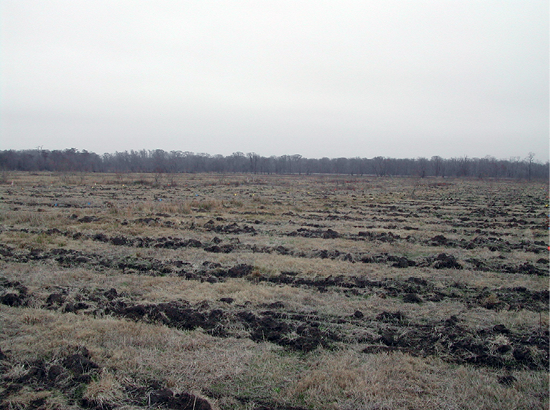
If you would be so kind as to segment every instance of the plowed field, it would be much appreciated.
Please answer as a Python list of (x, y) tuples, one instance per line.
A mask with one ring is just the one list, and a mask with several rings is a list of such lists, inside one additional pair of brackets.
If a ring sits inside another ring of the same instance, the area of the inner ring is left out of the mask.
[(241, 409), (548, 409), (549, 305), (548, 187), (547, 183), (483, 180), (391, 178), (330, 176), (93, 174), (40, 174), (14, 173), (0, 189), (0, 409), (116, 408)]

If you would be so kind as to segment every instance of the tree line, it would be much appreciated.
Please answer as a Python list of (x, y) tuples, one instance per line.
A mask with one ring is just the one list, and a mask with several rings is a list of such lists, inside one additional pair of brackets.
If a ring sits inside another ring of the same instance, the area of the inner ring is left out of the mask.
[(400, 159), (379, 156), (371, 158), (306, 158), (298, 154), (266, 157), (253, 153), (236, 152), (227, 156), (181, 151), (147, 150), (118, 152), (101, 155), (88, 151), (71, 148), (64, 150), (8, 150), (0, 151), (0, 170), (9, 171), (91, 172), (138, 173), (237, 173), (274, 174), (337, 174), (391, 176), (444, 177), (504, 178), (521, 179), (549, 179), (549, 162), (541, 163), (535, 160), (532, 152), (524, 158), (514, 157), (507, 159), (499, 159), (489, 156), (482, 158), (463, 157), (446, 159), (436, 156), (429, 158)]

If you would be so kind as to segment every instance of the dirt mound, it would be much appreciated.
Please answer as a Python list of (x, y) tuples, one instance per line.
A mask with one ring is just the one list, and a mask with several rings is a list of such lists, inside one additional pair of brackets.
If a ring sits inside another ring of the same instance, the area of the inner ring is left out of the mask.
[(445, 253), (441, 253), (435, 258), (436, 260), (433, 266), (436, 269), (463, 269), (463, 266), (459, 263), (457, 262), (456, 258), (452, 255), (448, 255)]
[(156, 390), (150, 393), (149, 398), (149, 405), (160, 405), (167, 408), (177, 410), (211, 410), (212, 408), (210, 404), (206, 400), (188, 393), (174, 394), (172, 390), (168, 389), (163, 389), (159, 390)]
[[(210, 410), (211, 406), (207, 400), (185, 392), (174, 394), (171, 390), (159, 388), (163, 383), (152, 381), (147, 385), (134, 384), (121, 387), (127, 393), (115, 402), (111, 402), (102, 398), (97, 402), (85, 394), (89, 385), (95, 381), (101, 379), (104, 369), (94, 362), (88, 349), (82, 346), (68, 348), (71, 353), (49, 359), (42, 359), (18, 363), (8, 355), (2, 354), (1, 358), (0, 369), (3, 387), (0, 391), (0, 402), (4, 404), (10, 402), (17, 403), (17, 397), (19, 393), (29, 389), (36, 392), (45, 391), (52, 393), (31, 401), (22, 407), (29, 409), (55, 408), (60, 396), (70, 405), (94, 409), (108, 409), (125, 405), (148, 408), (152, 405), (159, 405), (170, 409), (181, 410), (197, 409), (202, 410)], [(0, 408), (10, 408), (0, 404)], [(24, 369), (18, 371), (13, 369)]]

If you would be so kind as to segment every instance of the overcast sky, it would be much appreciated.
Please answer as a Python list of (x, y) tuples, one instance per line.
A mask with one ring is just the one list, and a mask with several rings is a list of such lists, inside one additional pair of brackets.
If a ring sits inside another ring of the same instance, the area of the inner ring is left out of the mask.
[(145, 149), (177, 150), (226, 155), (239, 151), (267, 156), (297, 153), (309, 158), (386, 156), (399, 158), (432, 157), (523, 157), (534, 151), (536, 160), (547, 161), (549, 156), (549, 2), (529, 0), (364, 0), (353, 1), (203, 0), (0, 0), (0, 149), (84, 149), (98, 153)]

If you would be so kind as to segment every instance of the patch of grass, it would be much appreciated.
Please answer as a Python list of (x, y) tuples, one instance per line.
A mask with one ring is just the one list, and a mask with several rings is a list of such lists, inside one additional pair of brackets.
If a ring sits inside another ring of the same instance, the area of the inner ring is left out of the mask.
[[(58, 360), (74, 346), (86, 347), (101, 369), (90, 382), (74, 389), (75, 397), (100, 408), (129, 406), (127, 388), (153, 380), (177, 392), (217, 393), (209, 400), (220, 409), (249, 409), (260, 406), (341, 410), (361, 408), (416, 409), (463, 408), (483, 409), (548, 408), (548, 386), (544, 345), (549, 314), (545, 305), (548, 277), (517, 268), (527, 263), (540, 270), (547, 268), (545, 186), (507, 181), (447, 180), (443, 183), (401, 178), (241, 175), (156, 175), (136, 174), (104, 174), (60, 175), (16, 173), (17, 188), (0, 184), (0, 302), (0, 346), (8, 358), (7, 371), (24, 373), (34, 359)], [(461, 335), (502, 361), (502, 367), (479, 364), (456, 364), (449, 345)], [(177, 325), (166, 318), (175, 312), (187, 312), (191, 317), (218, 318), (214, 326), (186, 328), (185, 313)], [(294, 344), (311, 331), (327, 343), (310, 351), (296, 351)], [(429, 334), (428, 329), (441, 333), (430, 357), (415, 340), (414, 335)], [(37, 393), (23, 389), (7, 397), (14, 408), (28, 407)], [(67, 392), (53, 389), (43, 404), (52, 408), (68, 407)], [(440, 253), (453, 256), (463, 269), (437, 268), (434, 262)], [(384, 331), (406, 339), (408, 346), (386, 346)], [(115, 308), (140, 309), (147, 310), (146, 316), (124, 317)], [(267, 333), (281, 327), (281, 335), (253, 342), (254, 331)], [(245, 277), (230, 277), (230, 268), (246, 265)], [(117, 245), (94, 238), (95, 234), (121, 238)], [(419, 294), (423, 303), (405, 303), (404, 294)], [(529, 359), (523, 368), (507, 345)], [(401, 257), (414, 261), (410, 266), (394, 265)], [(509, 373), (514, 377), (508, 386), (498, 381)], [(175, 310), (155, 310), (155, 306), (173, 306)], [(204, 225), (212, 219), (216, 230)], [(68, 207), (50, 207), (54, 201)], [(339, 235), (322, 235), (330, 229)], [(443, 242), (431, 240), (444, 235)], [(400, 311), (402, 319), (392, 319)]]

